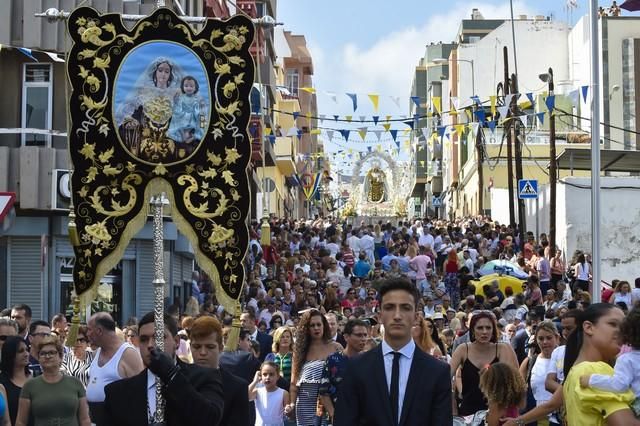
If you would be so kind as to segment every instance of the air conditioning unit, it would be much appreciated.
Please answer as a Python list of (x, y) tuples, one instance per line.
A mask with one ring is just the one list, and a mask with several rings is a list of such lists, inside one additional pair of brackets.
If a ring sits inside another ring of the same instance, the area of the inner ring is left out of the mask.
[(70, 170), (62, 169), (53, 169), (52, 174), (51, 208), (53, 210), (69, 210), (71, 198), (71, 174)]

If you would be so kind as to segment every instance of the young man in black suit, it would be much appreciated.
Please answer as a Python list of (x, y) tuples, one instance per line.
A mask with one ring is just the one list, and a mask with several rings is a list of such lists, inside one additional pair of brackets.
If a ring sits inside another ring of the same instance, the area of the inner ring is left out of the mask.
[(334, 426), (391, 426), (452, 425), (451, 384), (449, 366), (420, 350), (413, 341), (411, 331), (418, 317), (417, 308), (419, 297), (417, 290), (412, 283), (402, 278), (385, 280), (380, 289), (380, 319), (384, 326), (384, 340), (377, 348), (365, 353), (351, 362), (339, 391), (334, 422)]
[[(221, 425), (230, 426), (252, 426), (255, 422), (251, 422), (250, 418), (255, 418), (255, 408), (249, 406), (248, 391), (249, 382), (221, 368), (219, 364), (220, 352), (223, 348), (221, 323), (215, 318), (208, 316), (201, 316), (194, 321), (190, 329), (190, 346), (194, 364), (204, 367), (219, 370), (222, 375), (222, 383), (224, 394), (224, 413), (222, 418)], [(254, 410), (250, 413), (250, 408)]]
[[(250, 310), (242, 313), (240, 318), (241, 322), (241, 328), (249, 332), (251, 340), (256, 341), (260, 344), (260, 354), (259, 361), (263, 362), (267, 354), (272, 352), (273, 337), (258, 330), (254, 313)], [(253, 378), (254, 371), (251, 377)]]
[(165, 402), (164, 426), (199, 426), (220, 424), (223, 413), (223, 395), (220, 371), (184, 363), (176, 358), (175, 351), (179, 344), (178, 328), (175, 319), (165, 313), (164, 352), (155, 349), (154, 330), (154, 315), (151, 311), (143, 317), (139, 323), (140, 352), (146, 369), (136, 376), (111, 383), (105, 387), (105, 424), (109, 426), (136, 426), (153, 424), (157, 421), (156, 412), (156, 376), (162, 380), (162, 392)]

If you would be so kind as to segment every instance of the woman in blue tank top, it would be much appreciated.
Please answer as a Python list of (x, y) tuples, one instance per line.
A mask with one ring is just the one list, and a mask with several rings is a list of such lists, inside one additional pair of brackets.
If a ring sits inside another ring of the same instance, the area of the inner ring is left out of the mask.
[(11, 426), (11, 422), (9, 417), (9, 413), (7, 407), (7, 395), (4, 386), (0, 384), (0, 396), (1, 394), (0, 401), (0, 424), (3, 426)]

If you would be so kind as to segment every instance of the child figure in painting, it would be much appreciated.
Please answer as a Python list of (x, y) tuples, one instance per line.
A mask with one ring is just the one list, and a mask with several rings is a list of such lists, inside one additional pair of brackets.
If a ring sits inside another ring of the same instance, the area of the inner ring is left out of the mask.
[(206, 106), (202, 97), (198, 94), (199, 88), (199, 84), (193, 76), (185, 76), (181, 82), (181, 94), (177, 94), (174, 100), (173, 113), (169, 130), (167, 135), (181, 146), (180, 147), (187, 150), (186, 155), (191, 153), (199, 141), (203, 138), (206, 119)]

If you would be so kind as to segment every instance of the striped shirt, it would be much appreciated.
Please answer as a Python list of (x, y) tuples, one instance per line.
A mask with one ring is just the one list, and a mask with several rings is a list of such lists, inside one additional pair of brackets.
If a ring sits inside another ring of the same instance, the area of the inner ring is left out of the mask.
[(292, 361), (292, 354), (293, 353), (289, 352), (284, 355), (277, 353), (271, 353), (266, 356), (265, 361), (271, 361), (275, 363), (279, 366), (280, 374), (288, 383), (291, 379)]

